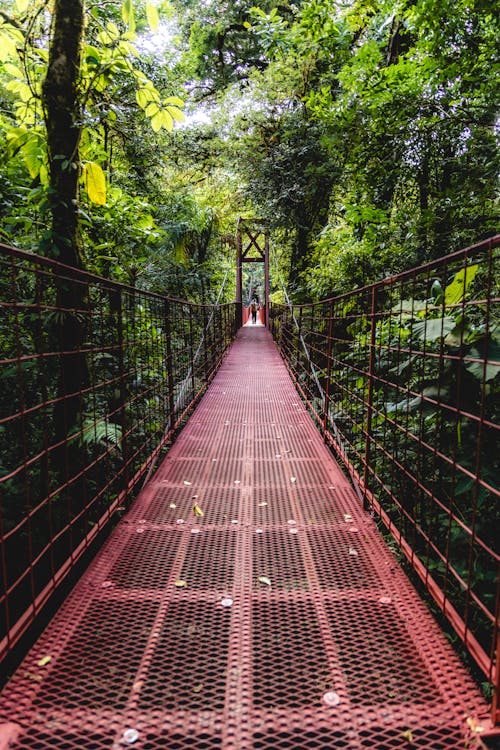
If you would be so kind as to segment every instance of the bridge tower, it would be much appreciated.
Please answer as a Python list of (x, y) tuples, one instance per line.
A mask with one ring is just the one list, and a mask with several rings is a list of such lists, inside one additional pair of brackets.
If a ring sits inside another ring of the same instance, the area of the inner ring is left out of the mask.
[[(269, 328), (269, 233), (260, 220), (256, 219), (247, 219), (240, 217), (238, 220), (236, 238), (237, 255), (236, 264), (236, 300), (239, 304), (242, 312), (243, 294), (243, 275), (242, 271), (244, 263), (264, 263), (264, 289), (261, 304), (264, 310), (264, 324)], [(240, 325), (244, 322), (241, 318)]]

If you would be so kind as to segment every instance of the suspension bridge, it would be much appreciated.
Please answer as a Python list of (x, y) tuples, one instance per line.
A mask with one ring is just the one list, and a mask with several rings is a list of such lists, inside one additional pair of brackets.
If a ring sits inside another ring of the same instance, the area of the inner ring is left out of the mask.
[[(499, 718), (496, 697), (487, 700), (441, 629), (445, 619), (467, 649), (473, 669), (498, 691), (498, 555), (492, 523), (481, 524), (481, 514), (499, 494), (491, 473), (498, 430), (490, 401), (499, 363), (487, 342), (497, 308), (492, 275), (500, 237), (350, 295), (309, 306), (270, 306), (266, 289), (261, 326), (247, 321), (240, 297), (235, 305), (195, 306), (117, 284), (2, 246), (3, 330), (2, 455), (2, 657), (11, 665), (49, 602), (59, 596), (57, 611), (13, 671), (0, 696), (0, 749), (201, 749), (466, 748), (494, 746)], [(84, 329), (79, 345), (69, 350), (61, 317), (61, 285), (86, 304), (67, 310)], [(487, 326), (481, 343), (455, 321), (473, 317)], [(432, 299), (428, 290), (439, 275), (448, 298)], [(416, 589), (426, 587), (442, 620), (437, 619)], [(473, 428), (474, 453), (465, 460), (466, 426)], [(85, 570), (63, 599), (58, 593), (85, 563)], [(77, 415), (78, 428), (67, 434), (69, 415)], [(448, 364), (454, 368), (453, 399)]]

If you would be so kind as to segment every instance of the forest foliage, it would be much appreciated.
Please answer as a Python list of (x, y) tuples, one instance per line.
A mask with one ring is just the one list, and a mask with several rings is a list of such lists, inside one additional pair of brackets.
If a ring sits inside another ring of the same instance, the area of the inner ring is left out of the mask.
[(73, 153), (51, 153), (47, 77), (58, 11), (70, 6), (69, 0), (60, 0), (53, 6), (44, 0), (1, 0), (0, 9), (1, 241), (63, 259), (67, 251), (52, 222), (55, 171), (77, 175), (76, 213), (78, 250), (83, 267), (113, 278), (195, 299), (214, 298), (223, 269), (233, 261), (231, 247), (220, 244), (219, 237), (233, 234), (238, 215), (262, 217), (270, 229), (277, 262), (296, 299), (319, 299), (445, 254), (495, 233), (498, 216), (498, 19), (489, 0), (399, 0), (307, 1), (250, 3), (194, 0), (72, 4), (82, 15), (82, 37), (76, 73), (72, 121), (76, 137)]

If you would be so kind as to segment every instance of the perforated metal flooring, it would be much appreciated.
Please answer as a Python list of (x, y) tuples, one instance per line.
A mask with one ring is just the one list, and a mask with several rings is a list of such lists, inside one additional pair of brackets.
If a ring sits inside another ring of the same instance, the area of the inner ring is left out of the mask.
[[(141, 750), (213, 750), (329, 750), (335, 748), (461, 748), (477, 746), (471, 727), (487, 713), (487, 706), (392, 556), (308, 417), (268, 332), (261, 328), (244, 328), (208, 391), (166, 459), (3, 692), (0, 702), (0, 748), (35, 748), (39, 750), (101, 750), (131, 746)], [(195, 503), (204, 515), (195, 515)]]

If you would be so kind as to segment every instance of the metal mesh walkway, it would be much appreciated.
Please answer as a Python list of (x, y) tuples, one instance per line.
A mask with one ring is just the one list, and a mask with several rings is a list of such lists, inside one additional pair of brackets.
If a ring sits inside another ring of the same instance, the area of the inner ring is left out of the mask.
[(162, 465), (4, 690), (0, 703), (0, 748), (34, 748), (38, 750), (100, 750), (132, 746), (139, 749), (328, 750), (335, 748), (474, 748), (474, 727), (488, 708), (427, 610), (413, 590), (322, 441), (299, 399), (267, 330), (244, 327), (211, 386)]

